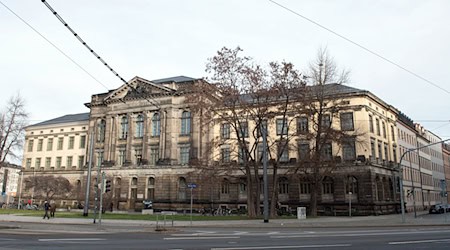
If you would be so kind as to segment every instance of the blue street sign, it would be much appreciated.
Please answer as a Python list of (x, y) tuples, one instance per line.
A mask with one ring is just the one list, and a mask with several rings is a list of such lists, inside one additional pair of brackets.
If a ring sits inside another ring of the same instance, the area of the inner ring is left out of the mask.
[(197, 184), (193, 183), (189, 184), (186, 186), (189, 188), (196, 188), (197, 186)]

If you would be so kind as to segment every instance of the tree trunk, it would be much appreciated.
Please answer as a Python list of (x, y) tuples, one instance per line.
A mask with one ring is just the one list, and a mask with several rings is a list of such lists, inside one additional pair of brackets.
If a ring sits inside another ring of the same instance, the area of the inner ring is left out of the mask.
[(313, 217), (317, 217), (317, 200), (318, 192), (317, 183), (313, 183), (315, 182), (311, 183), (311, 188), (310, 197), (311, 195), (310, 202), (310, 216)]

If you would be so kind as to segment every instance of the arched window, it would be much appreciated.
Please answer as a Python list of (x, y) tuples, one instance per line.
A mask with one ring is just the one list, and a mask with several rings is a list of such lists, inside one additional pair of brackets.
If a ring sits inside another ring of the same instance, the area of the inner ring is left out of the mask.
[(136, 126), (135, 137), (138, 138), (142, 138), (143, 136), (144, 124), (144, 120), (143, 115), (138, 115), (136, 119)]
[(136, 186), (137, 185), (138, 179), (137, 177), (133, 177), (131, 183), (132, 186)]
[(136, 177), (132, 177), (131, 181), (130, 194), (130, 199), (133, 201), (137, 199), (137, 190), (138, 178)]
[(333, 180), (332, 178), (327, 176), (328, 177), (325, 177), (322, 183), (323, 190), (323, 194), (333, 194), (334, 192), (334, 185)]
[(223, 179), (221, 186), (221, 194), (229, 194), (229, 188), (230, 184), (228, 180), (229, 179)]
[(186, 190), (187, 186), (186, 179), (184, 177), (180, 177), (178, 181), (178, 198), (182, 200), (186, 199)]
[(191, 131), (191, 113), (187, 111), (185, 111), (182, 113), (181, 122), (181, 135), (189, 135)]
[(357, 194), (358, 190), (358, 181), (356, 177), (352, 176), (348, 176), (347, 178), (346, 189), (346, 194), (349, 194), (351, 192), (353, 194)]
[(104, 142), (105, 138), (106, 121), (103, 119), (102, 119), (98, 122), (97, 127), (97, 142)]
[(152, 118), (152, 136), (159, 136), (160, 134), (160, 117), (159, 113), (155, 113)]
[(151, 177), (148, 178), (147, 194), (147, 198), (148, 200), (152, 200), (153, 202), (154, 198), (154, 192), (155, 186), (154, 188), (155, 182), (155, 178)]
[(123, 116), (121, 119), (121, 124), (120, 139), (125, 139), (127, 138), (128, 130), (128, 120), (127, 116)]
[(281, 177), (280, 179), (279, 177), (278, 184), (278, 193), (281, 194), (288, 194), (289, 192), (289, 183), (287, 178), (285, 177)]

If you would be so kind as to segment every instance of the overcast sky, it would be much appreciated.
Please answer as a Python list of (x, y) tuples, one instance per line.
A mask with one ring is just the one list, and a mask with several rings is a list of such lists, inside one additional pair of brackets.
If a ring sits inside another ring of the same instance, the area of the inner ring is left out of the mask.
[[(314, 59), (318, 48), (326, 47), (339, 65), (351, 71), (351, 87), (368, 90), (444, 139), (450, 138), (450, 94), (425, 82), (323, 29), (293, 14), (267, 0), (222, 0), (214, 1), (162, 0), (158, 1), (130, 0), (79, 0), (75, 1), (59, 0), (47, 0), (50, 4), (75, 31), (126, 80), (139, 76), (150, 80), (181, 75), (198, 78), (204, 77), (207, 58), (211, 57), (223, 46), (231, 48), (238, 46), (244, 49), (244, 53), (261, 63), (286, 60), (293, 63), (298, 69), (305, 69), (308, 62)], [(411, 0), (359, 1), (342, 0), (338, 1), (312, 0), (308, 1), (274, 0), (279, 3), (376, 52), (449, 91), (450, 67), (450, 0), (415, 1)], [(0, 73), (1, 77), (0, 106), (4, 106), (8, 98), (18, 92), (26, 99), (31, 124), (68, 114), (90, 111), (82, 104), (89, 102), (92, 94), (107, 92), (106, 88), (80, 69), (4, 7), (0, 4)], [(122, 83), (80, 44), (40, 0), (0, 0), (85, 69), (109, 89), (118, 88)]]

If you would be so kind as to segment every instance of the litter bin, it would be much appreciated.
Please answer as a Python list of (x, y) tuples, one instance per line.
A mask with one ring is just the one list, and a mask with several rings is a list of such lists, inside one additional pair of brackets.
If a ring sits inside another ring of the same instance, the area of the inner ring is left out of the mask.
[(306, 207), (297, 207), (297, 219), (301, 220), (306, 219)]

